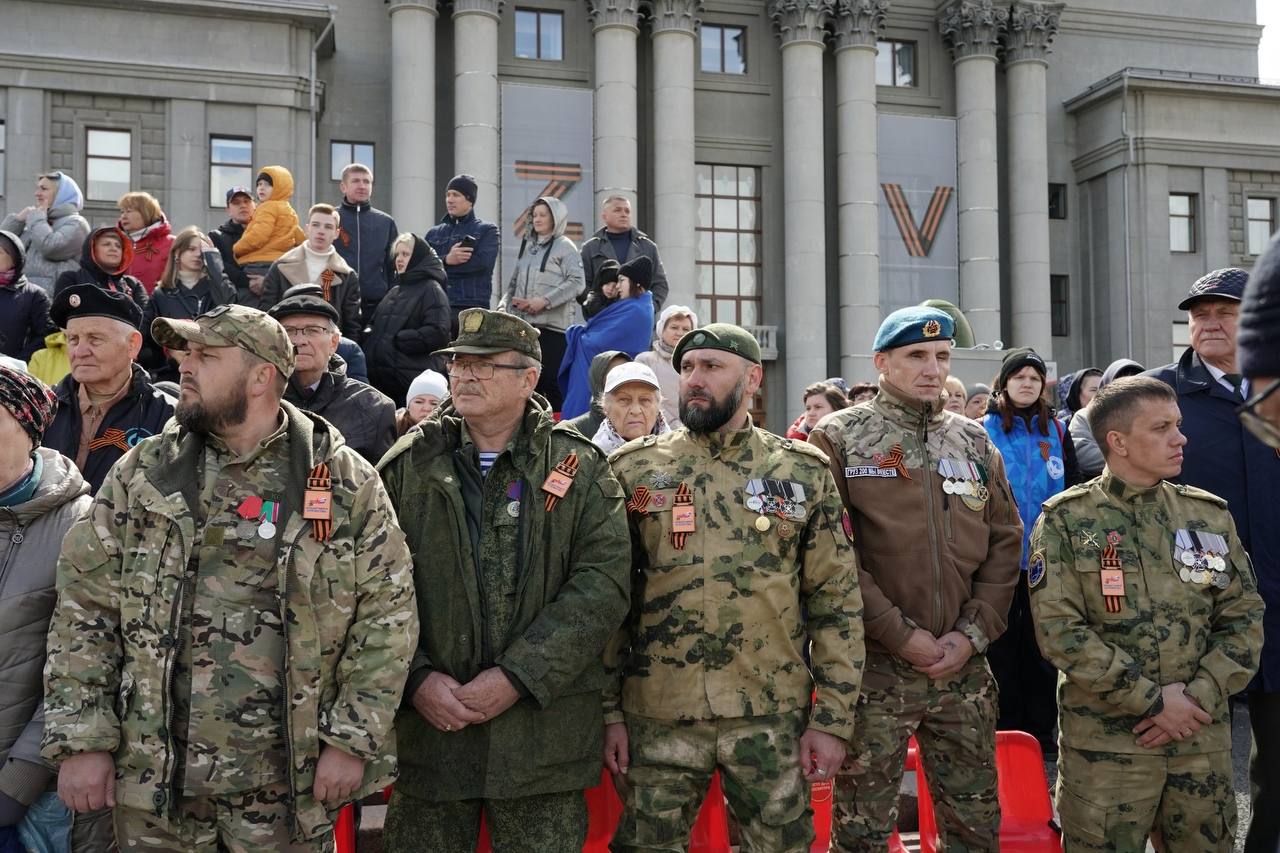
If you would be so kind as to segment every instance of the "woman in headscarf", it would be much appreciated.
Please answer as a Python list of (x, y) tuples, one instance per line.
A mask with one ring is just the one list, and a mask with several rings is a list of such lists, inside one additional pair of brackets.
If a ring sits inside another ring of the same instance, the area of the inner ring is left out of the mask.
[(0, 224), (0, 229), (17, 235), (23, 243), (26, 253), (25, 275), (33, 283), (52, 294), (55, 282), (61, 273), (78, 268), (81, 249), (90, 232), (90, 224), (80, 213), (84, 204), (84, 198), (79, 185), (69, 176), (57, 170), (38, 176), (34, 195), (36, 203), (6, 217)]

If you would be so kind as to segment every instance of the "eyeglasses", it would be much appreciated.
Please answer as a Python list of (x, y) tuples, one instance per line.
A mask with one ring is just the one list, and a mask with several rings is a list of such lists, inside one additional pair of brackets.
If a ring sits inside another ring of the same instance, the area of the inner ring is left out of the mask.
[(1272, 448), (1280, 450), (1280, 428), (1258, 412), (1257, 407), (1265, 400), (1275, 394), (1280, 387), (1280, 379), (1276, 379), (1266, 388), (1237, 408), (1237, 412), (1244, 427), (1263, 443)]
[(488, 361), (470, 361), (462, 362), (452, 359), (447, 366), (447, 371), (450, 377), (455, 378), (461, 377), (465, 372), (469, 372), (472, 378), (481, 381), (487, 381), (494, 378), (496, 369), (501, 369), (515, 371), (522, 371), (530, 369), (522, 365), (516, 365), (500, 364)]
[(284, 326), (286, 333), (291, 339), (300, 336), (307, 338), (316, 339), (333, 334), (333, 330), (329, 327), (317, 325), (308, 325), (306, 326)]

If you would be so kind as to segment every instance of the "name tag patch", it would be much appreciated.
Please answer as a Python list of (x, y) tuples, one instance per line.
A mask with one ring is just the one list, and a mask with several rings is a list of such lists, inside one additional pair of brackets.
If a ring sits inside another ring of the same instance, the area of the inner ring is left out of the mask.
[(899, 473), (896, 468), (881, 468), (877, 466), (851, 466), (844, 469), (845, 478), (873, 477), (890, 478), (898, 477)]

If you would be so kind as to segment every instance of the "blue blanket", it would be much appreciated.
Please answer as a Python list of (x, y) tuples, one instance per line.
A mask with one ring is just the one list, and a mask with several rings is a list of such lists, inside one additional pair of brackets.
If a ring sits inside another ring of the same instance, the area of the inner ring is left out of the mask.
[(558, 381), (564, 397), (561, 412), (562, 419), (576, 417), (589, 411), (592, 393), (589, 378), (589, 370), (592, 359), (597, 355), (608, 350), (620, 350), (633, 358), (639, 353), (648, 350), (654, 326), (654, 308), (651, 294), (646, 294), (635, 298), (620, 299), (593, 316), (585, 325), (573, 325), (565, 331), (566, 349), (558, 374)]

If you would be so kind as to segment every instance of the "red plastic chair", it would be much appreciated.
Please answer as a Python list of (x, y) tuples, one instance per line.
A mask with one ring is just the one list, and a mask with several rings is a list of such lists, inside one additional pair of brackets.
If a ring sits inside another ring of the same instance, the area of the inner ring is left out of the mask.
[(354, 814), (354, 806), (348, 803), (339, 813), (334, 832), (336, 853), (355, 853), (356, 845), (356, 838)]
[(1013, 853), (1061, 853), (1060, 833), (1052, 827), (1053, 813), (1041, 749), (1037, 740), (1030, 734), (1017, 731), (997, 732), (996, 756), (998, 779), (998, 791), (1002, 817), (1000, 836), (1001, 850)]

